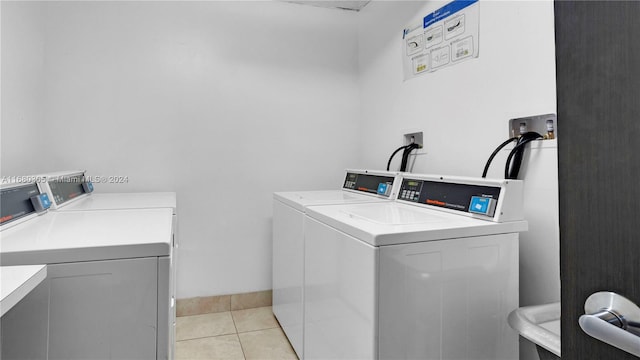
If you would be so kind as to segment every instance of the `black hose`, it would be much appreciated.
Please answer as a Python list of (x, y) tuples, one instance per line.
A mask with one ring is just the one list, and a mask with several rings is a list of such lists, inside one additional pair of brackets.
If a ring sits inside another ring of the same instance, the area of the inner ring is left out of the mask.
[(389, 171), (390, 167), (390, 165), (394, 156), (401, 150), (402, 150), (409, 146), (410, 145), (405, 145), (400, 147), (393, 152), (388, 161), (387, 167), (387, 171)]
[(525, 145), (532, 141), (537, 140), (543, 138), (542, 135), (535, 132), (528, 132), (520, 136), (517, 143), (511, 151), (508, 156), (505, 165), (505, 179), (517, 179), (518, 177), (521, 164), (525, 149)]
[(518, 137), (514, 137), (505, 141), (496, 148), (487, 161), (486, 166), (485, 164), (484, 170), (482, 174), (482, 178), (486, 178), (486, 176), (490, 167), (491, 163), (500, 150), (506, 146), (508, 144), (514, 141), (518, 140)]
[(419, 145), (415, 143), (412, 143), (407, 146), (406, 146), (404, 151), (403, 153), (401, 165), (400, 170), (401, 172), (405, 172), (407, 167), (408, 159), (409, 156), (411, 152), (415, 149), (419, 148)]

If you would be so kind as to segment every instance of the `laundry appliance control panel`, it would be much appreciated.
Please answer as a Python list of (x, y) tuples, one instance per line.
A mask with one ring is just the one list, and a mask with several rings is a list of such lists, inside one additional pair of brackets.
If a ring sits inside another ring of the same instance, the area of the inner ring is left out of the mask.
[(90, 180), (87, 179), (84, 171), (73, 171), (71, 172), (63, 172), (41, 175), (41, 176), (45, 181), (39, 183), (41, 191), (48, 194), (52, 203), (51, 205), (52, 209), (56, 209), (61, 206), (65, 205), (71, 201), (90, 194), (94, 190), (93, 185)]
[(351, 172), (348, 171), (343, 185), (343, 189), (372, 194), (376, 194), (385, 197), (391, 197), (395, 177), (391, 174), (387, 175)]
[(36, 183), (17, 183), (4, 186), (0, 189), (0, 202), (3, 206), (0, 206), (0, 227), (3, 228), (19, 223), (33, 215), (43, 213), (51, 206), (51, 202), (46, 193), (41, 193)]
[(404, 177), (398, 195), (398, 200), (460, 213), (465, 213), (471, 216), (494, 221), (506, 221), (501, 219), (505, 214), (505, 210), (509, 212), (508, 218), (514, 217), (516, 219), (521, 218), (522, 209), (522, 183), (518, 180), (503, 180), (454, 177), (422, 176), (424, 177)]

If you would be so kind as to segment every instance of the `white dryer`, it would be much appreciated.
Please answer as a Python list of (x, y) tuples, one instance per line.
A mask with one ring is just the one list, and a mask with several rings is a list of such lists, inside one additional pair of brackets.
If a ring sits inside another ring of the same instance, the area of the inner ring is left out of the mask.
[(518, 233), (527, 229), (527, 223), (522, 218), (522, 182), (517, 180), (498, 180), (411, 175), (403, 179), (397, 201), (391, 202), (309, 207), (305, 223), (304, 318), (304, 353), (306, 359), (518, 359), (518, 336), (507, 324), (508, 313), (518, 307)]
[(304, 216), (306, 209), (312, 206), (373, 202), (387, 202), (396, 197), (399, 184), (398, 173), (392, 172), (364, 170), (346, 170), (346, 176), (341, 190), (274, 192), (273, 229), (273, 259), (272, 285), (273, 293), (272, 306), (274, 314), (278, 320), (296, 353), (301, 360), (304, 356), (303, 349), (303, 310), (304, 230)]
[[(173, 212), (170, 208), (152, 209), (65, 212), (49, 212), (42, 216), (31, 217), (28, 213), (22, 215), (29, 220), (1, 231), (0, 262), (4, 265), (47, 264), (47, 278), (30, 296), (29, 301), (23, 301), (2, 318), (2, 353), (8, 358), (23, 356), (25, 348), (29, 351), (28, 358), (59, 358), (70, 359), (93, 358), (168, 358), (167, 344), (158, 343), (169, 333), (169, 322), (161, 320), (169, 314), (170, 302), (169, 294), (173, 235)], [(14, 211), (3, 206), (3, 214), (34, 212), (34, 207), (29, 207), (30, 189), (25, 187), (23, 201), (14, 201), (10, 203), (25, 208)], [(38, 337), (46, 339), (44, 347), (29, 347)], [(25, 320), (37, 328), (24, 326)]]

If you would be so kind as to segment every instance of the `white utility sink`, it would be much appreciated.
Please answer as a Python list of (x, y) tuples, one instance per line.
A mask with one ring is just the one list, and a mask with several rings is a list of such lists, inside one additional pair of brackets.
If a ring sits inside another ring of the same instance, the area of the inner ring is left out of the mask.
[(560, 357), (561, 353), (560, 322), (561, 307), (560, 302), (548, 304), (522, 307), (511, 312), (508, 317), (508, 323), (512, 328), (520, 333), (520, 335), (541, 347)]

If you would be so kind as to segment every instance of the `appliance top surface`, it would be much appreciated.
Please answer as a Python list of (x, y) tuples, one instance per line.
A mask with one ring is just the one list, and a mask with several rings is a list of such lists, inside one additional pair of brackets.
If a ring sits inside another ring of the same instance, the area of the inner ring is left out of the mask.
[(138, 209), (170, 208), (175, 210), (176, 206), (176, 194), (173, 192), (149, 192), (147, 193), (92, 193), (91, 195), (62, 207), (57, 211), (81, 211), (104, 210)]
[(51, 212), (10, 228), (0, 233), (0, 262), (4, 265), (50, 264), (80, 261), (102, 260), (154, 256), (165, 256), (170, 254), (172, 237), (172, 210), (168, 208), (163, 209), (125, 210), (75, 212)]
[(380, 203), (371, 203), (353, 204), (338, 206), (320, 206), (309, 208), (307, 214), (312, 218), (375, 246), (390, 245), (424, 241), (428, 241), (526, 231), (527, 227), (527, 221), (517, 221), (498, 223), (477, 219), (462, 215), (454, 214), (442, 211), (394, 202), (384, 202)]
[(308, 206), (329, 205), (333, 205), (368, 202), (379, 202), (388, 201), (390, 200), (373, 195), (360, 194), (342, 190), (326, 190), (324, 191), (304, 191), (278, 192), (274, 193), (274, 199), (281, 201), (301, 211)]
[(46, 278), (46, 265), (26, 265), (24, 266), (0, 266), (0, 316), (3, 316), (8, 311)]

